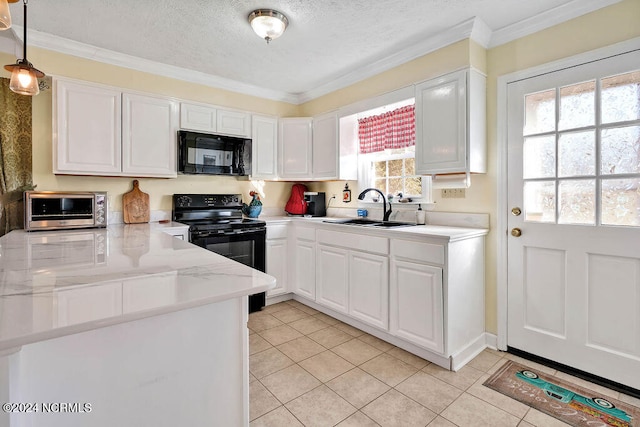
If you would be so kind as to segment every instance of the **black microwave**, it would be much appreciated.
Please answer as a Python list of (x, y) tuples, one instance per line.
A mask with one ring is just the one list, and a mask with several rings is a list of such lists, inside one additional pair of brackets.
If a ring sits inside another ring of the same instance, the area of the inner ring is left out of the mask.
[(200, 174), (246, 176), (251, 174), (251, 139), (247, 139), (222, 135), (208, 134), (182, 130), (177, 132), (179, 149), (178, 155), (179, 171), (186, 174)]

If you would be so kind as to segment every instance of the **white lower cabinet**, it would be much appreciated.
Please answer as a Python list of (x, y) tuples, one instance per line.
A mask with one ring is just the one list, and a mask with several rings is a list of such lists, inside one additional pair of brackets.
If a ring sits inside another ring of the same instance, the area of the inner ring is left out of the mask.
[(315, 300), (316, 294), (316, 270), (315, 229), (308, 227), (295, 227), (293, 250), (294, 255), (293, 282), (293, 292), (312, 300)]
[(457, 370), (485, 348), (484, 311), (484, 231), (472, 230), (462, 238), (458, 230), (452, 229), (453, 238), (444, 234), (425, 235), (423, 230), (413, 233), (388, 233), (388, 237), (376, 230), (371, 232), (356, 228), (349, 233), (328, 224), (300, 222), (291, 224), (290, 280), (292, 292), (314, 303), (313, 307), (330, 315), (341, 316), (342, 320), (448, 369)]
[(442, 354), (444, 350), (443, 275), (443, 269), (429, 265), (392, 259), (391, 264), (390, 287), (390, 332), (394, 335), (407, 340), (415, 344)]
[(348, 292), (349, 294), (349, 251), (345, 249), (328, 246), (319, 244), (317, 248), (316, 279), (316, 302), (343, 313), (348, 313), (349, 309)]
[(277, 296), (289, 292), (287, 269), (289, 257), (288, 230), (288, 226), (284, 224), (267, 225), (266, 250), (266, 273), (276, 278), (276, 287), (266, 292), (268, 297)]
[(388, 238), (323, 230), (319, 230), (317, 236), (318, 244), (317, 248), (316, 281), (317, 287), (316, 302), (334, 310), (348, 315), (370, 325), (386, 330), (388, 326)]
[(351, 252), (349, 258), (349, 298), (350, 302), (349, 313), (352, 317), (382, 329), (387, 329), (389, 324), (388, 319), (388, 288), (389, 262), (387, 256), (358, 252)]

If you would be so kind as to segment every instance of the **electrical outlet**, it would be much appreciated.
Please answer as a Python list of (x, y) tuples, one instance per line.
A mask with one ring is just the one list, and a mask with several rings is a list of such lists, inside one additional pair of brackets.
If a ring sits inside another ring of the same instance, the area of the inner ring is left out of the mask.
[(465, 189), (463, 188), (459, 188), (461, 189), (442, 189), (441, 192), (441, 197), (444, 198), (465, 198), (466, 196)]

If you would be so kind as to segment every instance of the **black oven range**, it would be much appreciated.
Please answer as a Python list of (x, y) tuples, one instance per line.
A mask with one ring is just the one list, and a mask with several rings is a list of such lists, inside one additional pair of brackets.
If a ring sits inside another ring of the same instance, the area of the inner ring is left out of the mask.
[[(172, 220), (189, 226), (189, 242), (261, 271), (265, 272), (265, 251), (266, 225), (264, 221), (242, 218), (242, 196), (238, 194), (173, 194), (173, 201)], [(265, 306), (265, 292), (249, 296), (249, 312), (259, 311)]]

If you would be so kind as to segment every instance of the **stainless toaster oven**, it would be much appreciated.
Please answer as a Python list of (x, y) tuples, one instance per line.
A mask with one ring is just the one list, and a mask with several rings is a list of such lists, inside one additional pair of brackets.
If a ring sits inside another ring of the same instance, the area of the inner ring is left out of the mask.
[(24, 196), (24, 207), (25, 217), (24, 226), (26, 230), (49, 230), (83, 228), (102, 227), (107, 227), (107, 192), (67, 192), (45, 191), (25, 191)]

